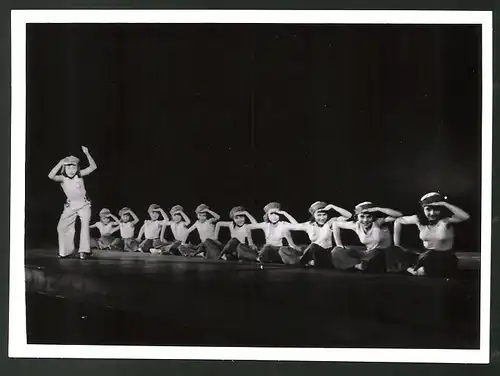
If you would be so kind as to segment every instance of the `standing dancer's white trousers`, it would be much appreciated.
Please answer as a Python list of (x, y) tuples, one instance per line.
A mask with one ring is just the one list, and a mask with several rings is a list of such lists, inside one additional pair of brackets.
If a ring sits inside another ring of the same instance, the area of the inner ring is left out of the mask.
[(91, 214), (91, 203), (87, 200), (77, 202), (75, 201), (67, 202), (62, 213), (57, 227), (59, 247), (59, 255), (64, 257), (73, 253), (75, 246), (74, 242), (75, 230), (75, 224), (77, 216), (79, 216), (81, 221), (81, 226), (79, 252), (86, 253), (90, 253), (90, 231), (89, 226)]

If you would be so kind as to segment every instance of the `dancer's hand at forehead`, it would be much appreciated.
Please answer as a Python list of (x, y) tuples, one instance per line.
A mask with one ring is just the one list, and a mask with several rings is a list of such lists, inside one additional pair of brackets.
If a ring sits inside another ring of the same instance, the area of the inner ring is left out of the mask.
[(444, 206), (445, 204), (445, 202), (443, 201), (439, 201), (437, 202), (433, 202), (426, 205), (427, 206)]

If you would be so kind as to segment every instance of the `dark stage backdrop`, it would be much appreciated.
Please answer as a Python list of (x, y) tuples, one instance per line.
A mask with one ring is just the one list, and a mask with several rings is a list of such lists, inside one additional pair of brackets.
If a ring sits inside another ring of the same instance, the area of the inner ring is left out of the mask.
[[(457, 249), (479, 251), (481, 118), (480, 113), (480, 28), (475, 26), (431, 25), (427, 26), (381, 25), (112, 25), (82, 25), (32, 24), (27, 27), (27, 116), (26, 221), (28, 246), (57, 243), (56, 226), (65, 198), (60, 187), (45, 176), (62, 157), (72, 153), (84, 159), (79, 145), (88, 146), (99, 167), (85, 182), (93, 205), (93, 221), (103, 206), (116, 211), (127, 204), (143, 219), (148, 205), (155, 202), (167, 209), (176, 204), (182, 204), (193, 219), (195, 206), (205, 202), (225, 218), (231, 206), (243, 204), (260, 220), (265, 203), (276, 200), (300, 221), (308, 219), (307, 208), (315, 200), (324, 200), (351, 209), (356, 203), (367, 200), (414, 215), (419, 198), (428, 191), (440, 190), (472, 215), (471, 220), (458, 226)], [(405, 243), (419, 245), (417, 230), (405, 228)]]

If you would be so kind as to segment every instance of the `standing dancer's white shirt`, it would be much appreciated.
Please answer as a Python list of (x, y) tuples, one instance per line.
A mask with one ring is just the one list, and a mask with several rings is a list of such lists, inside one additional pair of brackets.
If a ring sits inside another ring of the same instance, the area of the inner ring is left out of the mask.
[[(84, 182), (83, 178), (76, 175), (71, 178), (63, 175), (56, 175), (54, 181), (60, 181), (62, 189), (66, 196), (69, 202), (76, 202), (81, 203), (85, 202), (86, 198), (86, 191)], [(83, 174), (82, 170), (79, 174)]]

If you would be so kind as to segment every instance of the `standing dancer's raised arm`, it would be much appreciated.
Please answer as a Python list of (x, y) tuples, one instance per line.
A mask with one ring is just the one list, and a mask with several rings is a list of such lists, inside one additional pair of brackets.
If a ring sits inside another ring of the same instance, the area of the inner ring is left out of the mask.
[(87, 147), (83, 146), (82, 145), (82, 149), (88, 160), (89, 164), (89, 166), (80, 172), (81, 176), (86, 176), (88, 175), (97, 169), (97, 165), (93, 158), (91, 156)]

